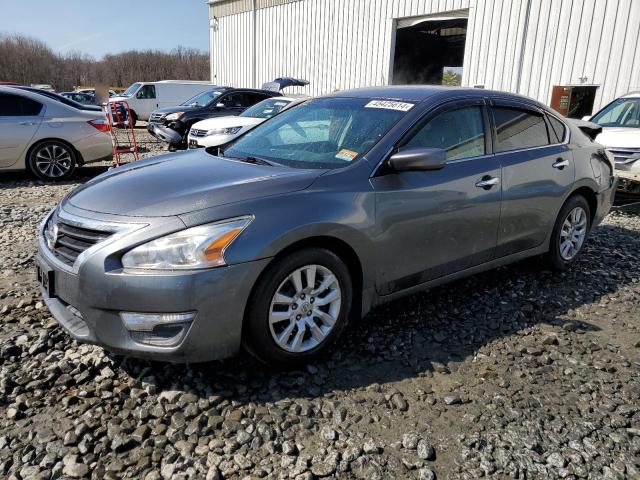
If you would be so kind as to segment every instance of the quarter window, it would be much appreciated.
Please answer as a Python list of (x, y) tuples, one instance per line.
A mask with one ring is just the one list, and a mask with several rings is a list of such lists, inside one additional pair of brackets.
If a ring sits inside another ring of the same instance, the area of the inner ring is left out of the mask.
[(497, 139), (496, 152), (501, 152), (547, 145), (550, 143), (546, 125), (542, 114), (537, 113), (527, 110), (509, 107), (494, 107), (493, 112), (496, 128)]
[(445, 150), (449, 161), (485, 155), (485, 136), (483, 115), (481, 106), (468, 106), (442, 112), (433, 117), (422, 127), (416, 133), (403, 147), (417, 147), (440, 148)]
[(35, 116), (39, 114), (42, 108), (42, 104), (33, 100), (15, 95), (7, 94), (0, 94), (0, 116)]
[(554, 140), (558, 143), (560, 143), (565, 139), (566, 127), (560, 120), (550, 115), (548, 117), (551, 128), (550, 134), (551, 134), (553, 140)]

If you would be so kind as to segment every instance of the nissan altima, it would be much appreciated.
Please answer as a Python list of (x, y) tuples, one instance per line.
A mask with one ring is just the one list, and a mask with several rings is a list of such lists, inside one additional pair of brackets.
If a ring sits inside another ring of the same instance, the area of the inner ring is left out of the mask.
[(41, 223), (37, 269), (42, 295), (54, 317), (75, 339), (128, 355), (177, 362), (198, 362), (231, 356), (243, 348), (270, 364), (299, 364), (325, 352), (339, 337), (349, 322), (363, 317), (373, 306), (455, 279), (532, 256), (542, 256), (550, 268), (563, 271), (576, 261), (591, 231), (611, 208), (616, 183), (611, 156), (579, 129), (536, 101), (511, 94), (483, 90), (429, 87), (385, 87), (346, 91), (319, 98), (277, 115), (220, 149), (201, 149), (153, 158), (109, 171), (71, 192)]

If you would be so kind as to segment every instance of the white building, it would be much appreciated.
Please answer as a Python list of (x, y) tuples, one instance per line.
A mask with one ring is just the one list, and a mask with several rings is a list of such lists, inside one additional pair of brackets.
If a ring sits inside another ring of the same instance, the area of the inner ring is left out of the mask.
[(616, 97), (632, 90), (640, 90), (640, 0), (210, 0), (212, 81), (224, 85), (255, 87), (276, 77), (291, 76), (310, 80), (310, 86), (296, 91), (317, 95), (340, 89), (395, 83), (442, 83), (443, 71), (461, 72), (461, 84), (521, 93), (550, 105), (553, 85), (575, 85), (592, 87), (579, 90), (586, 98), (587, 108), (596, 110)]

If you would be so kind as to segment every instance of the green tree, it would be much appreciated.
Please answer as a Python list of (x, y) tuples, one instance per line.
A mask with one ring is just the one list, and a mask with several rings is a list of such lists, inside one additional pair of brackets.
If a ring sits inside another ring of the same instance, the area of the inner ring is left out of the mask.
[(452, 70), (446, 70), (443, 74), (442, 85), (451, 86), (461, 86), (461, 75), (456, 73)]

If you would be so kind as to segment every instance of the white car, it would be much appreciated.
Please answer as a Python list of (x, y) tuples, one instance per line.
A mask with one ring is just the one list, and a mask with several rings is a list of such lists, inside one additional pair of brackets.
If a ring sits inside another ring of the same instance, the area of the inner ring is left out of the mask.
[(614, 157), (616, 169), (628, 171), (640, 174), (640, 92), (633, 92), (618, 98), (606, 106), (592, 117), (586, 119), (601, 126), (604, 130), (594, 139), (599, 143), (605, 146)]
[(41, 94), (12, 87), (0, 87), (0, 171), (29, 170), (43, 180), (59, 180), (69, 178), (78, 165), (110, 158), (112, 153), (112, 143), (102, 111), (83, 110), (72, 107), (55, 99)]
[(238, 116), (228, 116), (206, 119), (195, 123), (191, 128), (188, 135), (188, 144), (189, 148), (211, 147), (223, 145), (284, 110), (306, 101), (308, 97), (274, 97), (262, 101), (247, 109)]

